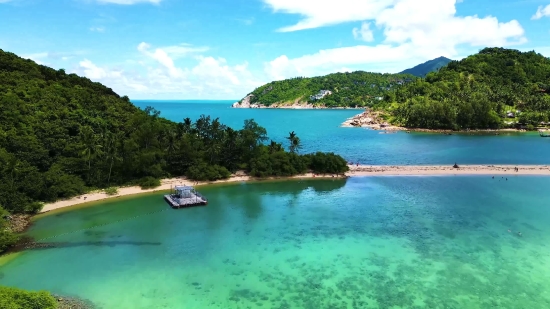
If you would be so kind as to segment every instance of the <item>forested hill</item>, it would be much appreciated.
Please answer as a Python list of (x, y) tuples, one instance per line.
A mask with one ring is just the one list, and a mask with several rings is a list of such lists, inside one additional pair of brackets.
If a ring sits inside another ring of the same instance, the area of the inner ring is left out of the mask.
[(459, 61), (453, 61), (437, 72), (429, 73), (425, 79), (421, 79), (386, 94), (385, 99), (386, 104), (384, 108), (392, 114), (394, 123), (413, 128), (448, 129), (477, 129), (500, 128), (512, 122), (517, 122), (530, 128), (534, 128), (542, 122), (548, 122), (550, 115), (550, 59), (535, 52), (522, 52), (515, 50), (499, 48), (485, 48), (478, 53)]
[[(268, 106), (275, 104), (282, 105), (297, 103), (308, 103), (330, 107), (343, 106), (371, 106), (377, 101), (377, 97), (382, 97), (386, 91), (412, 81), (415, 77), (408, 74), (385, 74), (357, 71), (350, 73), (337, 73), (319, 77), (305, 78), (301, 77), (271, 82), (256, 89), (251, 94), (251, 102)], [(323, 90), (332, 92), (323, 96)]]
[(438, 57), (438, 58), (430, 60), (424, 63), (418, 65), (412, 68), (402, 71), (401, 74), (411, 74), (418, 77), (425, 77), (428, 73), (437, 71), (441, 68), (447, 65), (452, 60), (445, 57)]
[(346, 161), (338, 155), (320, 153), (308, 155), (299, 155), (300, 139), (292, 132), (289, 137), (289, 152), (282, 145), (274, 142), (266, 146), (269, 141), (266, 130), (252, 120), (245, 121), (241, 130), (231, 129), (206, 115), (195, 121), (185, 117), (180, 124), (161, 118), (159, 112), (152, 108), (141, 110), (134, 106), (127, 97), (121, 97), (107, 87), (76, 75), (49, 68), (0, 50), (0, 253), (14, 240), (5, 228), (3, 208), (13, 213), (33, 213), (41, 209), (41, 203), (74, 196), (92, 189), (127, 184), (138, 184), (144, 187), (156, 186), (163, 177), (187, 175), (190, 179), (209, 180), (228, 178), (233, 171), (244, 170), (255, 176), (290, 176), (310, 170), (320, 173), (344, 173), (347, 169)]
[[(121, 143), (126, 136), (120, 132), (131, 132), (132, 125), (136, 130), (141, 120), (147, 119), (147, 115), (131, 104), (127, 97), (120, 97), (109, 88), (73, 74), (67, 74), (62, 70), (55, 70), (0, 50), (0, 205), (11, 211), (20, 212), (32, 211), (40, 207), (37, 201), (50, 201), (60, 198), (72, 196), (84, 191), (86, 184), (90, 186), (101, 186), (110, 177), (109, 182), (117, 183), (125, 181), (124, 173), (117, 167), (109, 172), (105, 166), (105, 160), (98, 157), (106, 155), (118, 159), (122, 154), (112, 152), (116, 143)], [(141, 167), (137, 166), (138, 170), (129, 174), (133, 175), (144, 173)]]

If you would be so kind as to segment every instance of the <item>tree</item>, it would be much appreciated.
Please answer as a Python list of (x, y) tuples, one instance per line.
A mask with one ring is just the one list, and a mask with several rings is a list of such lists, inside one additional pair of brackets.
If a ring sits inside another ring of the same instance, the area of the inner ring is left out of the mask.
[(99, 139), (91, 127), (85, 126), (80, 129), (81, 146), (83, 150), (81, 151), (81, 155), (83, 155), (86, 160), (88, 164), (88, 181), (90, 181), (91, 169), (91, 164), (92, 160), (102, 154), (102, 146), (99, 142)]
[(299, 138), (293, 130), (292, 132), (290, 132), (288, 137), (287, 138), (289, 141), (289, 151), (292, 153), (298, 153), (301, 146), (300, 140)]

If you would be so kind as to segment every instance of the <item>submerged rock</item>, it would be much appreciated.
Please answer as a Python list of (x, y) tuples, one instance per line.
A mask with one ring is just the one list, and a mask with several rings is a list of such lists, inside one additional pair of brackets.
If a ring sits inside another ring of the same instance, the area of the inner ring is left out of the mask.
[(75, 297), (69, 297), (53, 294), (53, 296), (58, 302), (58, 309), (92, 309), (96, 308), (93, 303), (88, 300), (82, 299)]

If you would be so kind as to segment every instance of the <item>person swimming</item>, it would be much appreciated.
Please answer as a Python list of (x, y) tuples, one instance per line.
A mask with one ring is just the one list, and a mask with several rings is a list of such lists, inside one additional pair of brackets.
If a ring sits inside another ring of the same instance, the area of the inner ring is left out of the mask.
[(521, 238), (522, 234), (521, 232), (520, 232), (518, 232), (518, 236), (520, 236)]

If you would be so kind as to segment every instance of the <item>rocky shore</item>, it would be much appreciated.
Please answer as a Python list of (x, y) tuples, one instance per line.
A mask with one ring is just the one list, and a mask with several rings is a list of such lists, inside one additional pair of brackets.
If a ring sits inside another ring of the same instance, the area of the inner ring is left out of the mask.
[(260, 103), (252, 103), (252, 98), (255, 96), (251, 94), (243, 98), (240, 102), (236, 102), (232, 104), (232, 108), (246, 108), (269, 109), (358, 109), (360, 108), (344, 107), (327, 107), (323, 105), (314, 105), (314, 104), (302, 101), (299, 99), (293, 102), (275, 103), (268, 106)]
[(398, 131), (417, 132), (434, 133), (450, 135), (454, 133), (469, 134), (491, 134), (498, 135), (502, 132), (527, 132), (526, 130), (520, 129), (506, 129), (466, 130), (454, 131), (456, 130), (435, 129), (409, 128), (392, 125), (385, 121), (382, 116), (383, 112), (371, 110), (367, 108), (364, 112), (349, 118), (341, 124), (341, 127), (358, 127), (369, 128), (373, 130)]
[(6, 218), (8, 222), (8, 229), (13, 232), (16, 233), (20, 233), (24, 231), (30, 224), (31, 215), (23, 214), (13, 214), (15, 215), (10, 215)]
[(368, 108), (362, 113), (354, 116), (348, 119), (342, 123), (341, 127), (360, 127), (369, 128), (375, 130), (384, 130), (391, 131), (404, 130), (408, 129), (391, 125), (385, 121), (382, 117), (383, 113), (378, 111), (374, 111)]
[(74, 297), (67, 297), (59, 295), (53, 294), (52, 295), (58, 302), (58, 309), (92, 309), (96, 308), (93, 304), (92, 302), (78, 298)]

